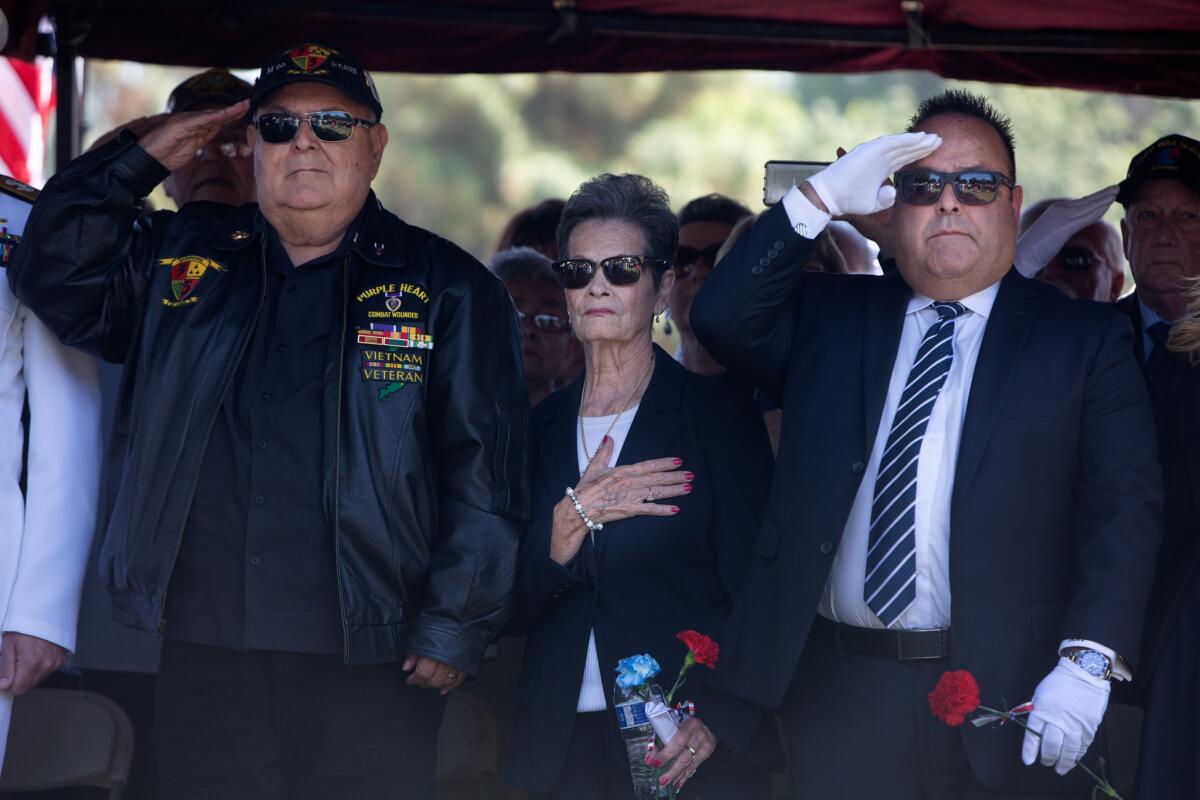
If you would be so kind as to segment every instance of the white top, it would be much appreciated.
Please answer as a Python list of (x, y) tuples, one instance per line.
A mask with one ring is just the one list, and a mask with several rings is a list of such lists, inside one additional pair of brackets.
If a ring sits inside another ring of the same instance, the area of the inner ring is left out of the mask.
[[(611, 424), (613, 429), (608, 434), (615, 441), (608, 467), (615, 466), (639, 406), (635, 405), (619, 414), (595, 417), (583, 417), (583, 423), (588, 449), (594, 456)], [(594, 630), (590, 632), (587, 656), (577, 706), (577, 712), (604, 711), (607, 706), (608, 687), (601, 671), (599, 663)], [(588, 460), (584, 453), (583, 444), (577, 432), (576, 438), (578, 466), (581, 475), (587, 468)], [(619, 416), (614, 425), (614, 419)]]
[[(960, 301), (969, 311), (956, 319), (950, 372), (935, 401), (918, 456), (915, 514), (916, 562), (916, 599), (892, 627), (900, 629), (949, 628), (951, 596), (949, 574), (950, 505), (962, 427), (974, 370), (987, 321), (998, 291), (998, 283)], [(822, 616), (857, 627), (884, 627), (864, 599), (864, 581), (871, 509), (880, 462), (905, 383), (927, 329), (939, 318), (930, 298), (915, 293), (909, 301), (886, 399), (870, 457), (846, 524), (819, 607)]]

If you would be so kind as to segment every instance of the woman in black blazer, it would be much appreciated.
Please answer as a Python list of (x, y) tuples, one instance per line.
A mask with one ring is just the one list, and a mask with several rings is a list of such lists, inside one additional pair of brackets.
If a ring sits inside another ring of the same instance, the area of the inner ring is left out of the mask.
[[(509, 779), (539, 798), (631, 798), (628, 762), (611, 705), (616, 661), (632, 654), (651, 653), (663, 667), (658, 681), (669, 688), (687, 651), (674, 635), (690, 628), (718, 639), (747, 565), (768, 491), (772, 459), (761, 417), (748, 396), (716, 380), (687, 372), (651, 342), (652, 317), (666, 308), (675, 276), (668, 268), (677, 243), (677, 223), (663, 191), (643, 177), (605, 175), (584, 184), (567, 203), (558, 232), (561, 261), (554, 265), (565, 288), (573, 327), (585, 350), (585, 375), (541, 403), (534, 413), (534, 526), (520, 546), (513, 632), (527, 634), (524, 669), (520, 680)], [(698, 717), (685, 723), (668, 749), (659, 754), (673, 783), (692, 779), (684, 796), (699, 798), (749, 798), (769, 796), (771, 759), (779, 752), (772, 721), (750, 705), (705, 691), (706, 669), (696, 666), (676, 698), (694, 700)], [(730, 749), (752, 753), (751, 759), (736, 762)]]

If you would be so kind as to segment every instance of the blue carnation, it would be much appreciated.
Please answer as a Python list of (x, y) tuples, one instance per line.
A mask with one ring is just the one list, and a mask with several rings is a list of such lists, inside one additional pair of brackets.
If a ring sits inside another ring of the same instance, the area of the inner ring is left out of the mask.
[(660, 666), (654, 658), (647, 654), (628, 657), (620, 660), (617, 667), (617, 685), (624, 689), (629, 689), (643, 684), (660, 672)]

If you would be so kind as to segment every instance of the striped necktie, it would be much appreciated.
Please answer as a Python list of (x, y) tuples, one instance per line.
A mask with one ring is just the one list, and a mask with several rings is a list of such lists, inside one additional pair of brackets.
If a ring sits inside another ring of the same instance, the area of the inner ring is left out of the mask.
[(916, 565), (915, 510), (919, 454), (932, 409), (952, 366), (955, 319), (968, 310), (958, 302), (934, 302), (932, 306), (940, 316), (925, 333), (901, 396), (880, 462), (874, 488), (864, 589), (866, 603), (886, 627), (890, 627), (915, 600)]

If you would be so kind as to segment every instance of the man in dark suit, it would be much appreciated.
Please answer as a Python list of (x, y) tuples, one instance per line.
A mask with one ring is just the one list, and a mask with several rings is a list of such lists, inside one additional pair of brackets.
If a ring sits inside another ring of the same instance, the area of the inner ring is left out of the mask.
[[(1092, 743), (1107, 706), (1110, 677), (1131, 677), (1160, 530), (1161, 490), (1149, 402), (1131, 355), (1129, 323), (1107, 306), (1069, 301), (1053, 288), (1023, 278), (1012, 269), (1021, 201), (1008, 122), (980, 97), (949, 91), (922, 104), (907, 133), (863, 144), (798, 188), (760, 220), (713, 273), (693, 306), (692, 322), (706, 349), (782, 402), (785, 421), (773, 491), (745, 585), (727, 629), (717, 674), (726, 689), (782, 711), (791, 747), (793, 796), (805, 798), (1084, 797), (1090, 781), (1074, 768)], [(803, 273), (798, 267), (831, 216), (878, 213), (894, 204), (889, 229), (899, 272), (877, 278)], [(1034, 699), (1029, 725), (1040, 737), (1011, 726), (999, 731), (953, 730), (930, 716), (926, 698), (942, 671), (969, 668), (992, 706)], [(1022, 769), (1017, 758), (1056, 769)]]

